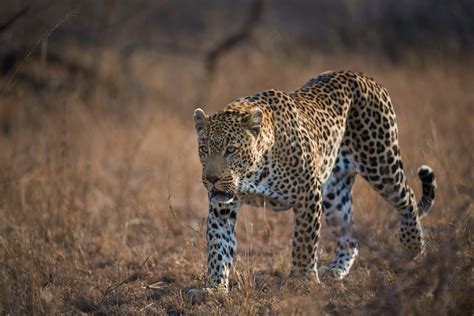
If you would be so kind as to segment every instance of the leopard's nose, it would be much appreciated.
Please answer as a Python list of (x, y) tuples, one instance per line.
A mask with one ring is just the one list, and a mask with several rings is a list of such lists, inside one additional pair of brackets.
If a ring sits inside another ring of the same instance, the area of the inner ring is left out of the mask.
[(209, 176), (206, 176), (206, 178), (210, 183), (215, 184), (219, 179), (219, 177), (211, 175), (207, 175)]

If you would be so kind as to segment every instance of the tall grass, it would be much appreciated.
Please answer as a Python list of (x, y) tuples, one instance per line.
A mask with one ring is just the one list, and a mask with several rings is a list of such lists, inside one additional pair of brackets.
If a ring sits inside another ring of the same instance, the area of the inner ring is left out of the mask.
[[(285, 282), (290, 265), (291, 212), (278, 213), (246, 206), (237, 221), (238, 248), (230, 296), (194, 306), (183, 297), (183, 289), (204, 285), (206, 193), (200, 182), (200, 167), (191, 116), (203, 71), (202, 66), (193, 60), (137, 52), (131, 59), (129, 72), (124, 73), (113, 52), (106, 51), (94, 80), (65, 73), (61, 68), (29, 61), (21, 71), (50, 84), (36, 92), (26, 81), (17, 80), (11, 93), (2, 100), (2, 122), (8, 121), (10, 128), (0, 136), (0, 308), (4, 314), (38, 314), (92, 312), (139, 314), (192, 312), (199, 313), (262, 314), (271, 313), (472, 314), (472, 277), (473, 177), (473, 76), (467, 69), (472, 68), (472, 61), (418, 60), (395, 65), (357, 55), (283, 57), (245, 47), (222, 61), (206, 110), (212, 112), (235, 98), (269, 88), (294, 90), (312, 76), (328, 69), (349, 69), (366, 72), (389, 89), (398, 117), (402, 153), (410, 182), (419, 195), (420, 188), (414, 172), (422, 163), (432, 165), (438, 178), (439, 192), (434, 209), (423, 221), (428, 239), (428, 253), (413, 261), (405, 258), (395, 238), (398, 215), (359, 178), (355, 188), (355, 217), (361, 249), (351, 274), (340, 283), (326, 278), (318, 285), (297, 285)], [(328, 263), (335, 249), (335, 242), (323, 225), (323, 240), (320, 247), (320, 264)], [(92, 64), (84, 57), (80, 62), (87, 68)]]

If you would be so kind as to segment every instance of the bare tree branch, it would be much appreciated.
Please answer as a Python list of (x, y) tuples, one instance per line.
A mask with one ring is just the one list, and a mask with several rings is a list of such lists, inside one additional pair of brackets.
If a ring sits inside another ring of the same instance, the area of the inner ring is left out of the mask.
[(5, 31), (13, 25), (19, 18), (23, 16), (29, 11), (30, 7), (29, 5), (28, 5), (13, 16), (3, 24), (0, 25), (0, 33), (1, 33)]
[(260, 21), (264, 10), (264, 0), (254, 0), (249, 9), (247, 17), (239, 30), (235, 33), (230, 35), (219, 43), (206, 54), (205, 61), (205, 79), (203, 82), (203, 87), (200, 91), (197, 99), (197, 104), (201, 104), (206, 102), (207, 96), (211, 90), (217, 64), (222, 57), (241, 43), (251, 36), (252, 33)]
[(53, 32), (62, 25), (80, 13), (78, 9), (74, 9), (69, 11), (66, 15), (53, 26), (46, 31), (42, 35), (26, 53), (23, 58), (12, 73), (5, 84), (1, 89), (0, 95), (6, 95), (9, 90), (16, 75), (19, 71), (23, 65), (26, 60), (30, 57), (34, 50), (41, 42), (50, 37)]
[(215, 47), (207, 54), (206, 59), (206, 63), (207, 71), (210, 73), (214, 72), (216, 64), (221, 57), (240, 43), (249, 37), (255, 28), (259, 21), (262, 15), (263, 11), (263, 0), (256, 0), (252, 2), (252, 4), (249, 13), (240, 30), (226, 38)]

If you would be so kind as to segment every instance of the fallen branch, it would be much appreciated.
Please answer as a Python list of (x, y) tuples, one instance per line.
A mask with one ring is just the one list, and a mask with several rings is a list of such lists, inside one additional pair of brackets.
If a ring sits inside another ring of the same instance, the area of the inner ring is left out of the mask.
[(137, 271), (133, 273), (118, 283), (109, 286), (105, 291), (102, 297), (100, 304), (102, 304), (107, 296), (109, 294), (121, 286), (130, 282), (137, 280), (145, 265), (151, 256), (152, 255), (151, 253), (139, 267)]

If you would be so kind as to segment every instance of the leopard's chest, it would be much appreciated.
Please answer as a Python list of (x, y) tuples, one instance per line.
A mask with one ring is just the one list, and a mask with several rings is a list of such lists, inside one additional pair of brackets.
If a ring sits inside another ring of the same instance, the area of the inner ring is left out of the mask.
[(250, 195), (254, 196), (258, 199), (262, 198), (268, 201), (284, 205), (292, 204), (297, 201), (299, 192), (297, 176), (287, 172), (284, 168), (278, 165), (278, 162), (265, 166), (242, 181), (241, 191), (246, 195)]

